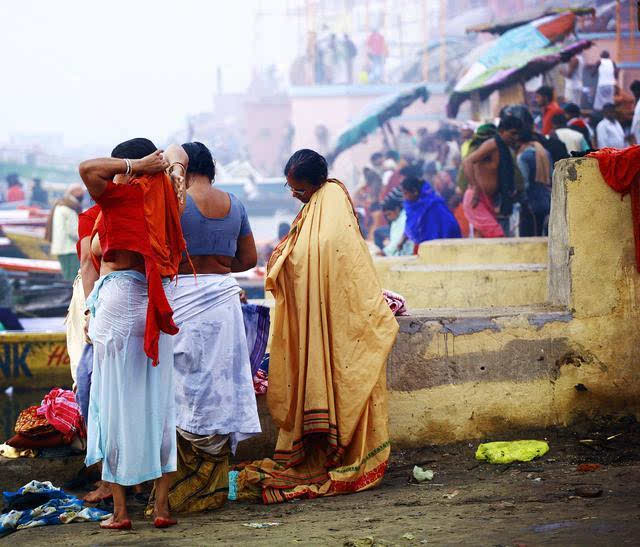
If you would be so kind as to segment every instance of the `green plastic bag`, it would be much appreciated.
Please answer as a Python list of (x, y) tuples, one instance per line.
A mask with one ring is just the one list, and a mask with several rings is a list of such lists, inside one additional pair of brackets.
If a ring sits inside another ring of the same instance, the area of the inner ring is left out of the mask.
[(549, 446), (547, 442), (534, 440), (521, 440), (519, 441), (486, 443), (479, 445), (475, 456), (477, 460), (484, 461), (494, 464), (507, 464), (516, 461), (526, 462), (546, 454), (549, 450)]

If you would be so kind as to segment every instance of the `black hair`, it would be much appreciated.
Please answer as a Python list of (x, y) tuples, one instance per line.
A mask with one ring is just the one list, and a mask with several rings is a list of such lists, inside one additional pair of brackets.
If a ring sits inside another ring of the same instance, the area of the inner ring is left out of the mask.
[(382, 207), (382, 211), (394, 211), (398, 209), (402, 208), (402, 203), (396, 200), (388, 200), (383, 203)]
[(640, 80), (634, 80), (630, 85), (630, 89), (632, 92), (636, 97), (640, 96)]
[(303, 182), (307, 182), (316, 187), (320, 186), (326, 182), (328, 174), (328, 168), (326, 159), (318, 153), (309, 149), (301, 149), (294, 153), (288, 161), (284, 169), (284, 175)]
[(534, 135), (533, 131), (529, 128), (527, 127), (523, 127), (519, 132), (519, 138), (520, 142), (524, 143), (531, 142), (534, 140)]
[(500, 119), (505, 117), (512, 116), (517, 118), (521, 120), (524, 126), (533, 126), (534, 122), (533, 116), (526, 105), (519, 104), (515, 105), (507, 105), (501, 110), (499, 115)]
[(111, 152), (111, 157), (123, 159), (141, 159), (155, 152), (157, 148), (153, 142), (146, 138), (135, 138), (123, 142), (117, 145)]
[(368, 186), (380, 186), (382, 183), (382, 179), (378, 173), (372, 169), (366, 167), (363, 169), (363, 173), (365, 181)]
[(553, 116), (551, 120), (553, 126), (556, 127), (564, 127), (567, 123), (567, 118), (564, 114), (560, 113), (558, 113)]
[(377, 160), (379, 159), (383, 159), (384, 157), (383, 153), (381, 152), (375, 152), (370, 156), (370, 160), (372, 163)]
[(422, 174), (422, 164), (411, 164), (404, 167), (400, 170), (400, 174), (406, 177), (420, 178)]
[(424, 184), (424, 183), (420, 178), (413, 176), (407, 176), (402, 182), (402, 186), (405, 191), (410, 192), (416, 193), (420, 193)]
[(601, 58), (609, 58), (610, 56), (610, 55), (609, 51), (605, 50), (604, 49), (601, 53)]
[(538, 94), (548, 99), (548, 101), (552, 101), (553, 99), (553, 88), (549, 86), (541, 86), (536, 90), (536, 94)]
[(386, 158), (388, 159), (392, 159), (397, 162), (398, 161), (400, 160), (400, 156), (398, 152), (395, 150), (388, 150), (386, 153)]
[(578, 117), (581, 115), (581, 111), (579, 106), (575, 103), (569, 103), (565, 105), (564, 110), (567, 115), (573, 117)]
[(607, 103), (603, 105), (602, 110), (603, 112), (609, 110), (615, 110), (615, 105), (612, 103)]
[(507, 131), (515, 129), (519, 131), (523, 128), (523, 122), (518, 118), (514, 116), (509, 115), (504, 117), (501, 119), (498, 127), (498, 131)]
[(205, 145), (200, 142), (191, 142), (189, 143), (185, 143), (181, 146), (187, 154), (189, 161), (187, 169), (187, 173), (191, 173), (203, 175), (207, 177), (212, 181), (215, 179), (216, 167), (211, 152)]

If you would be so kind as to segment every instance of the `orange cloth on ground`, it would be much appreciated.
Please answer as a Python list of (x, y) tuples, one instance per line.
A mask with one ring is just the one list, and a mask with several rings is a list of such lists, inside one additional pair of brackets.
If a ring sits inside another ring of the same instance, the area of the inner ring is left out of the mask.
[(382, 480), (390, 452), (387, 419), (386, 362), (396, 337), (398, 325), (383, 296), (370, 253), (362, 237), (349, 195), (341, 183), (329, 180), (314, 195), (295, 220), (289, 236), (277, 247), (269, 263), (266, 287), (276, 299), (271, 346), (267, 400), (272, 417), (280, 429), (274, 458), (257, 461), (245, 467), (239, 476), (239, 489), (250, 490), (252, 485), (260, 487), (264, 503), (276, 503), (291, 499), (353, 492), (373, 487)]
[(158, 343), (160, 331), (170, 334), (176, 334), (178, 329), (173, 320), (173, 312), (167, 300), (162, 283), (162, 277), (172, 278), (177, 275), (180, 262), (186, 247), (182, 232), (177, 198), (169, 177), (164, 173), (134, 179), (128, 184), (116, 184), (109, 182), (104, 192), (96, 200), (101, 208), (92, 236), (98, 232), (104, 260), (110, 261), (115, 250), (125, 250), (141, 254), (144, 258), (149, 297), (144, 344), (145, 353), (156, 365), (158, 357)]

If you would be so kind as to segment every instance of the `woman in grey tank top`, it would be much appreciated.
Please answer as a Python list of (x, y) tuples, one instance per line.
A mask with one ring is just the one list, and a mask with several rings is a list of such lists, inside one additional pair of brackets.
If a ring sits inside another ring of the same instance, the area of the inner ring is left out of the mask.
[[(240, 286), (230, 273), (245, 271), (254, 267), (257, 260), (256, 248), (244, 206), (235, 196), (214, 188), (215, 165), (209, 149), (201, 143), (188, 143), (183, 146), (189, 157), (187, 172), (187, 203), (181, 221), (195, 276), (186, 256), (181, 267), (173, 301), (174, 319), (179, 331), (174, 340), (174, 361), (178, 442), (178, 469), (169, 492), (169, 503), (174, 512), (191, 512), (215, 509), (223, 505), (227, 499), (229, 454), (235, 451), (238, 442), (261, 432), (254, 392), (249, 354), (240, 300)], [(208, 474), (206, 489), (202, 489), (202, 470)]]

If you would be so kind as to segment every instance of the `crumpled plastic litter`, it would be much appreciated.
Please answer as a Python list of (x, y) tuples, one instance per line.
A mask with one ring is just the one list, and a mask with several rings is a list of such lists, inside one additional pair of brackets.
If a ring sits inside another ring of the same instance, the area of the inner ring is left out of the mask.
[(424, 469), (419, 466), (414, 466), (413, 471), (413, 476), (418, 482), (431, 481), (434, 477), (434, 472), (429, 469)]
[(521, 440), (517, 441), (511, 441), (495, 442), (480, 444), (475, 454), (475, 458), (480, 461), (486, 461), (493, 464), (506, 464), (518, 461), (525, 462), (530, 461), (545, 454), (549, 451), (549, 446), (547, 442), (535, 440)]
[(277, 522), (266, 522), (262, 523), (256, 522), (252, 522), (254, 523), (245, 523), (242, 525), (249, 528), (258, 529), (269, 528), (279, 526), (283, 523)]

